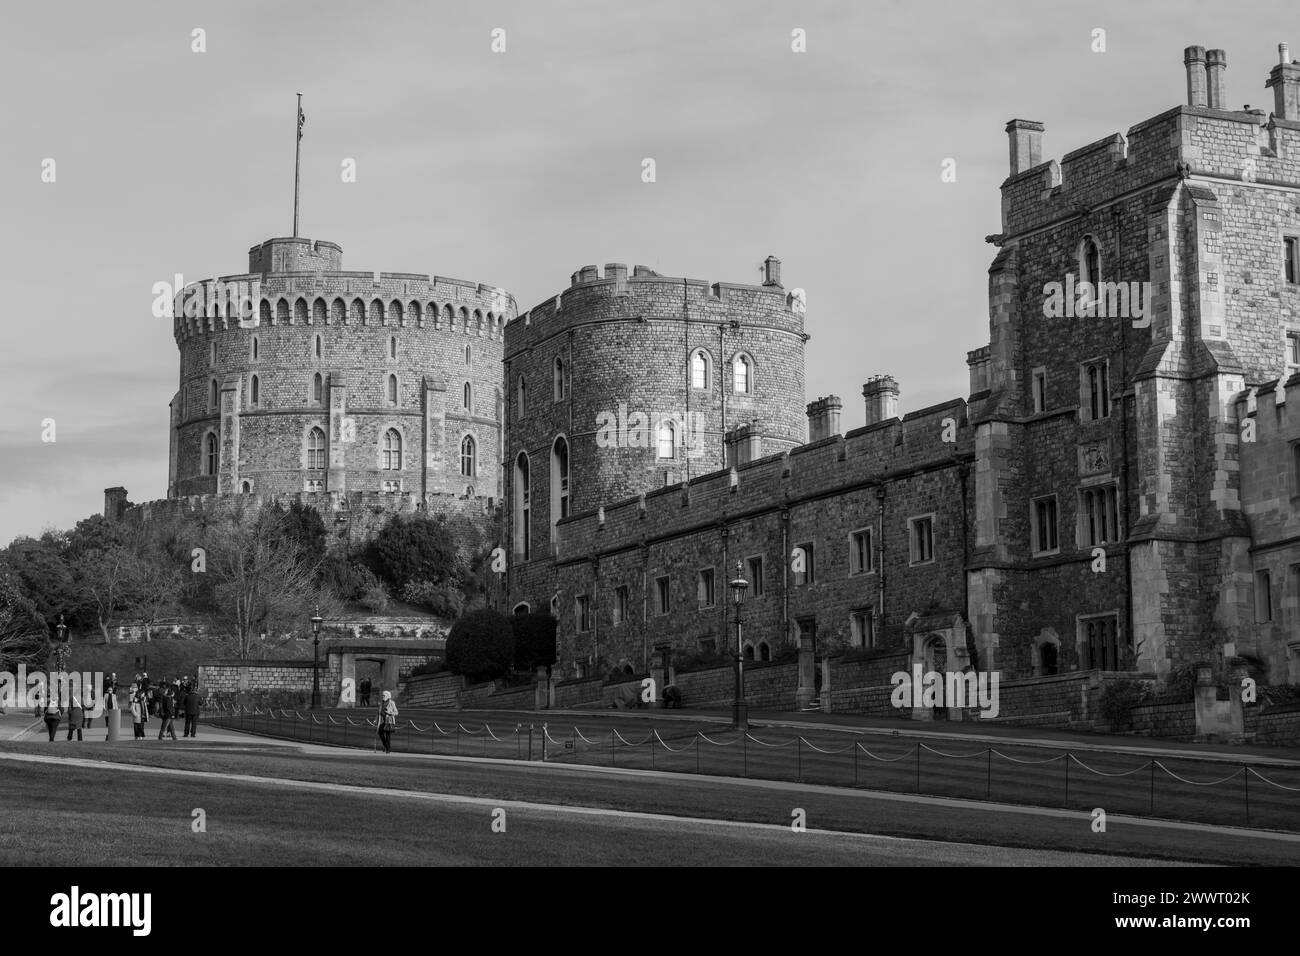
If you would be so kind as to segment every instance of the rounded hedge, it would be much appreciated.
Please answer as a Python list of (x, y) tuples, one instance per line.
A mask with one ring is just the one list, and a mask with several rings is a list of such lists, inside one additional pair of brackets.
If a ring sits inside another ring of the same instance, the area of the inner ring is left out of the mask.
[(481, 609), (465, 614), (453, 626), (448, 636), (446, 646), (446, 662), (449, 670), (465, 677), (470, 683), (479, 683), (508, 675), (514, 663), (515, 645), (514, 632), (508, 618), (495, 610)]

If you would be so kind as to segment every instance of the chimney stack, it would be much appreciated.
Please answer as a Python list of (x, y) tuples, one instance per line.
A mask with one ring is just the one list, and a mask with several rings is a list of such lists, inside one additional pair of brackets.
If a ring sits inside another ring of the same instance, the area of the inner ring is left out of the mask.
[(809, 442), (816, 442), (840, 434), (840, 425), (842, 402), (838, 396), (831, 395), (820, 398), (806, 406), (809, 425)]
[(879, 375), (871, 378), (863, 387), (863, 394), (866, 405), (866, 425), (872, 425), (898, 417), (898, 406), (899, 386), (890, 375)]
[(1187, 87), (1187, 105), (1195, 107), (1203, 107), (1207, 105), (1206, 49), (1198, 45), (1185, 48), (1184, 60), (1186, 69)]
[(1041, 148), (1044, 123), (1020, 119), (1014, 119), (1008, 122), (1006, 129), (1009, 137), (1010, 159), (1010, 174), (1014, 176), (1041, 163)]
[(1300, 64), (1290, 61), (1288, 45), (1282, 42), (1279, 47), (1279, 63), (1271, 71), (1265, 87), (1273, 89), (1275, 99), (1274, 114), (1278, 118), (1294, 121), (1300, 120)]
[(774, 256), (768, 256), (764, 262), (764, 280), (762, 284), (765, 286), (770, 286), (781, 287), (781, 276), (780, 272), (781, 260)]
[(1226, 51), (1220, 49), (1213, 49), (1206, 52), (1206, 65), (1208, 93), (1208, 107), (1215, 109), (1227, 109), (1224, 85), (1224, 75), (1227, 65)]

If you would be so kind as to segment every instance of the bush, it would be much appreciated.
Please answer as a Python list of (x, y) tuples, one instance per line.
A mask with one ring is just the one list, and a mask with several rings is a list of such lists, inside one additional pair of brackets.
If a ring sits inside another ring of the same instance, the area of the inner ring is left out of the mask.
[(508, 618), (494, 610), (484, 609), (467, 613), (453, 625), (446, 642), (446, 667), (454, 673), (462, 675), (473, 684), (502, 677), (509, 674), (514, 662), (514, 633)]
[(455, 545), (444, 520), (425, 516), (403, 517), (394, 515), (375, 536), (370, 548), (375, 570), (399, 593), (409, 582), (431, 582), (439, 585), (452, 577), (457, 569), (457, 561)]
[(379, 585), (379, 579), (365, 566), (355, 563), (344, 555), (331, 555), (324, 561), (321, 572), (323, 585), (337, 597), (345, 601), (358, 601), (372, 588)]
[(1146, 683), (1140, 680), (1125, 678), (1106, 682), (1101, 691), (1099, 702), (1099, 709), (1102, 717), (1112, 730), (1124, 730), (1131, 727), (1132, 720), (1131, 709), (1147, 701), (1148, 693)]
[(404, 602), (423, 609), (444, 618), (457, 619), (463, 614), (465, 601), (464, 596), (457, 588), (448, 583), (438, 584), (428, 581), (410, 581), (402, 588), (401, 597)]
[(517, 670), (532, 671), (538, 666), (551, 666), (557, 659), (557, 645), (556, 640), (557, 620), (548, 613), (512, 614), (509, 618), (515, 641), (515, 666)]
[(382, 585), (376, 584), (366, 590), (360, 599), (360, 603), (374, 614), (382, 614), (387, 611), (390, 599), (388, 593)]

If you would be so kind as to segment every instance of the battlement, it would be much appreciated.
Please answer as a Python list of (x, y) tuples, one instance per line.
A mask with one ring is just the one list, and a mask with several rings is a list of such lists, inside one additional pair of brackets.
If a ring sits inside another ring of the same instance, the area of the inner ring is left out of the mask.
[[(854, 486), (878, 485), (935, 469), (953, 467), (956, 461), (973, 456), (973, 432), (967, 421), (965, 401), (956, 399), (873, 426), (856, 429), (845, 435), (833, 434), (797, 447), (786, 453), (773, 455), (579, 513), (559, 520), (558, 560), (586, 557), (583, 547), (566, 547), (566, 541), (580, 542), (599, 541), (602, 549), (633, 547), (646, 537), (677, 534), (688, 528), (716, 524), (720, 516), (735, 516), (772, 510), (793, 499), (808, 498)], [(810, 404), (823, 412), (834, 408), (839, 399), (831, 395)]]
[(176, 342), (204, 333), (280, 325), (414, 326), (500, 339), (506, 323), (518, 312), (514, 297), (500, 287), (434, 275), (392, 272), (313, 272), (287, 271), (270, 274), (246, 274), (207, 279), (185, 285), (173, 299), (172, 312)]
[(1280, 429), (1274, 428), (1288, 408), (1293, 409), (1292, 416), (1300, 415), (1300, 371), (1295, 371), (1285, 377), (1267, 382), (1238, 394), (1234, 400), (1237, 407), (1238, 419), (1254, 418), (1259, 424), (1260, 433), (1271, 434)]
[(290, 237), (269, 239), (249, 249), (249, 273), (274, 273), (304, 271), (311, 272), (338, 271), (342, 264), (342, 248), (337, 243), (294, 237)]
[(764, 284), (728, 283), (662, 275), (643, 265), (633, 265), (630, 275), (626, 263), (606, 263), (603, 271), (596, 265), (586, 265), (571, 274), (570, 287), (511, 320), (512, 332), (520, 333), (531, 342), (538, 336), (532, 331), (543, 326), (547, 336), (560, 328), (569, 314), (616, 299), (622, 299), (631, 304), (616, 308), (625, 313), (618, 317), (641, 321), (665, 318), (680, 320), (685, 309), (696, 321), (726, 320), (725, 309), (734, 303), (750, 309), (760, 309), (789, 321), (792, 316), (797, 318), (802, 332), (803, 297), (798, 290), (787, 292), (779, 283), (780, 260), (769, 256), (764, 265)]
[(1200, 175), (1300, 188), (1300, 63), (1288, 63), (1285, 43), (1279, 49), (1283, 62), (1275, 66), (1266, 85), (1275, 92), (1275, 112), (1271, 115), (1258, 108), (1229, 109), (1225, 90), (1226, 52), (1195, 47), (1185, 50), (1189, 101), (1130, 127), (1127, 137), (1117, 132), (1065, 154), (1060, 161), (1041, 161), (1044, 123), (1014, 119), (1007, 124), (1011, 160), (1010, 175), (1002, 186), (1002, 233), (995, 239), (999, 242), (1033, 229), (1094, 210), (1140, 188), (1163, 181)]

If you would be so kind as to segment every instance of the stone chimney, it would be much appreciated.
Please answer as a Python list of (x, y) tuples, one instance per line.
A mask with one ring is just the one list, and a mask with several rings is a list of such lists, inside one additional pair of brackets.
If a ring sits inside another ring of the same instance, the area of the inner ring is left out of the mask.
[(774, 256), (770, 256), (765, 259), (763, 269), (764, 279), (762, 285), (769, 286), (781, 287), (781, 260)]
[(1010, 174), (1014, 176), (1041, 163), (1042, 134), (1045, 128), (1043, 123), (1020, 119), (1014, 119), (1008, 122), (1006, 128), (1009, 138), (1010, 162)]
[(840, 426), (842, 403), (838, 396), (831, 395), (820, 398), (806, 406), (809, 426), (809, 442), (816, 442), (840, 434)]
[(1274, 114), (1278, 118), (1294, 121), (1300, 120), (1300, 64), (1290, 60), (1288, 45), (1282, 42), (1279, 47), (1279, 63), (1271, 71), (1265, 87), (1273, 89), (1275, 99)]
[(863, 395), (865, 400), (866, 420), (865, 424), (869, 426), (898, 417), (898, 406), (899, 386), (890, 375), (878, 375), (870, 379), (863, 387)]
[(1198, 46), (1188, 46), (1184, 51), (1187, 85), (1187, 105), (1195, 107), (1203, 107), (1207, 105), (1206, 51), (1204, 47)]
[(1208, 107), (1215, 109), (1227, 109), (1224, 85), (1224, 75), (1227, 65), (1226, 51), (1220, 49), (1207, 50), (1206, 59), (1207, 85), (1208, 91)]

